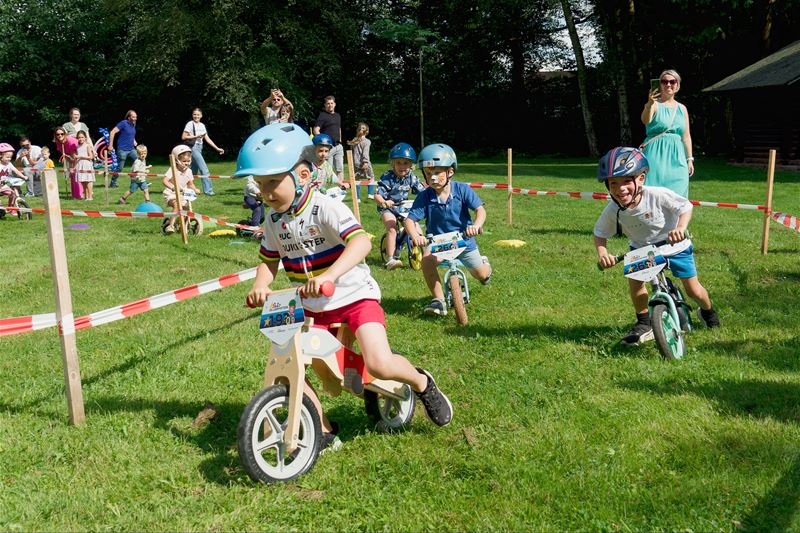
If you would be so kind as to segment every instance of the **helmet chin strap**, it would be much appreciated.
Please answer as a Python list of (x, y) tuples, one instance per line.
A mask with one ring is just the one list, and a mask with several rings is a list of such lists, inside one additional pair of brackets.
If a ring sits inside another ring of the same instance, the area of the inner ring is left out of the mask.
[(620, 204), (612, 194), (610, 194), (610, 188), (607, 179), (605, 185), (613, 202), (618, 206), (619, 210), (624, 210), (628, 209), (631, 205), (637, 201), (637, 198), (642, 194), (642, 189), (638, 185), (638, 184), (634, 179), (634, 192), (632, 196), (631, 201), (624, 205)]
[(299, 183), (299, 177), (297, 173), (293, 169), (288, 172), (291, 174), (295, 187), (295, 195), (293, 200), (289, 207), (284, 211), (280, 213), (281, 215), (292, 212), (297, 206), (298, 202), (302, 195), (304, 191), (305, 187)]

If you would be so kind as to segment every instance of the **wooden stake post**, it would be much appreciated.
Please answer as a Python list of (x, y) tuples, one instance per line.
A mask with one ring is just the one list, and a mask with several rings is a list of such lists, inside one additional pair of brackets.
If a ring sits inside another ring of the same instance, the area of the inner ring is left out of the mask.
[(762, 255), (766, 255), (768, 251), (769, 231), (770, 221), (772, 213), (772, 201), (776, 155), (776, 149), (770, 149), (768, 163), (767, 188), (767, 196), (766, 200), (762, 234), (762, 242), (761, 251)]
[(348, 150), (347, 153), (348, 168), (349, 178), (353, 208), (353, 212), (356, 219), (360, 224), (361, 221), (358, 200), (358, 192), (356, 188), (358, 186), (355, 179), (354, 164), (352, 150)]
[(510, 226), (513, 220), (512, 215), (512, 150), (510, 147), (507, 151), (507, 174), (508, 196), (507, 205), (508, 203), (507, 212), (507, 221)]
[(183, 244), (188, 244), (188, 239), (187, 230), (183, 215), (182, 206), (182, 197), (178, 182), (178, 176), (175, 159), (174, 155), (170, 154), (170, 162), (172, 173), (172, 177), (173, 185), (176, 197), (176, 203), (178, 210), (178, 216)]
[(44, 174), (43, 193), (47, 231), (56, 304), (56, 315), (61, 343), (63, 370), (70, 423), (77, 426), (85, 423), (85, 416), (81, 381), (76, 343), (74, 317), (72, 311), (71, 292), (70, 288), (60, 204), (57, 173), (54, 169), (45, 169)]

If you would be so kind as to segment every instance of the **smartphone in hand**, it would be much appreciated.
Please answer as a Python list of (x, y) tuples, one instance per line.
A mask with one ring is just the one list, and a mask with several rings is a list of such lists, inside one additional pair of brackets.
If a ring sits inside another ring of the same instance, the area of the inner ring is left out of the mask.
[(658, 91), (660, 88), (660, 79), (656, 78), (657, 79), (650, 79), (650, 92)]

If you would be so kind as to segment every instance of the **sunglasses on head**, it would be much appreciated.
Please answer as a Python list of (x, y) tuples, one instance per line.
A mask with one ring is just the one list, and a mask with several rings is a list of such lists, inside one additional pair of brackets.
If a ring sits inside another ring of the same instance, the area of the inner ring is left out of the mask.
[(676, 86), (677, 84), (678, 83), (676, 79), (661, 79), (660, 81), (661, 85), (670, 86)]

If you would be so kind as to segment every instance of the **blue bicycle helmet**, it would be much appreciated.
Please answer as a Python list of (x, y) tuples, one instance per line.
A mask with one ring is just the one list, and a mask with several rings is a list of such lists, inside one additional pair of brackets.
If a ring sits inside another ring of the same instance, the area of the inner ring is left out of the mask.
[(417, 159), (417, 155), (413, 147), (407, 143), (402, 142), (395, 145), (390, 151), (389, 156), (389, 160), (400, 159), (402, 158), (411, 160), (414, 163)]
[(292, 171), (298, 162), (302, 160), (309, 160), (310, 155), (307, 150), (312, 144), (307, 133), (296, 125), (288, 123), (273, 123), (257, 130), (250, 135), (240, 150), (237, 160), (237, 168), (233, 176), (237, 177), (273, 175)]
[(641, 174), (649, 171), (649, 163), (645, 155), (639, 149), (630, 147), (616, 147), (607, 152), (600, 160), (598, 165), (597, 178), (599, 182), (605, 182), (612, 177), (635, 177)]
[(332, 148), (334, 145), (334, 139), (329, 135), (320, 133), (314, 136), (312, 140), (313, 145), (318, 146), (327, 146)]
[(457, 171), (457, 159), (454, 150), (449, 146), (445, 144), (432, 144), (425, 147), (420, 153), (418, 159), (418, 163), (421, 168), (430, 167), (451, 167)]
[[(597, 179), (605, 184), (606, 188), (610, 191), (608, 180), (613, 177), (628, 177), (635, 178), (641, 174), (649, 171), (649, 163), (642, 151), (636, 148), (628, 147), (616, 147), (605, 154), (600, 160), (598, 166)], [(622, 205), (611, 195), (612, 201), (622, 210), (624, 210), (637, 201), (642, 192), (637, 183), (634, 189), (634, 193), (630, 202), (626, 205)]]

